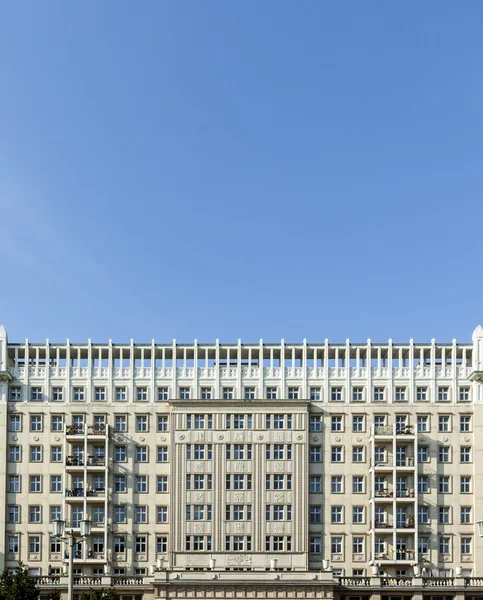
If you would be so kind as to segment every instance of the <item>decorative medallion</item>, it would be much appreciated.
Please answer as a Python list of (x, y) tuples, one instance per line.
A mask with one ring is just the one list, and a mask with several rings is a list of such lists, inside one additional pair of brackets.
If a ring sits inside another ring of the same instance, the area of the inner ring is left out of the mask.
[(167, 438), (166, 437), (166, 436), (162, 436), (161, 435), (160, 440), (164, 442), (164, 440), (165, 442)]
[(465, 436), (464, 439), (465, 442), (470, 442), (470, 438), (467, 436)]
[(263, 436), (262, 434), (258, 434), (257, 437), (257, 439), (261, 441), (262, 439), (263, 441)]
[(143, 436), (142, 435), (139, 439), (140, 442), (144, 442), (145, 441), (145, 437)]
[(447, 442), (448, 441), (448, 437), (444, 437), (442, 438), (444, 442)]
[(39, 436), (34, 436), (34, 441), (38, 442), (40, 440)]
[(362, 442), (362, 437), (358, 437), (355, 439), (359, 442)]
[(217, 436), (218, 440), (222, 440), (224, 439), (224, 435), (222, 434), (220, 434)]
[(301, 440), (303, 439), (303, 435), (301, 434), (297, 434), (296, 439), (300, 441)]
[(312, 436), (312, 438), (311, 438), (313, 442), (318, 442), (319, 440), (318, 436), (314, 436), (316, 435)]
[(340, 437), (336, 437), (335, 440), (336, 442), (340, 442), (341, 440), (341, 438)]
[(184, 434), (180, 434), (178, 437), (179, 440), (183, 440), (185, 439), (185, 435)]

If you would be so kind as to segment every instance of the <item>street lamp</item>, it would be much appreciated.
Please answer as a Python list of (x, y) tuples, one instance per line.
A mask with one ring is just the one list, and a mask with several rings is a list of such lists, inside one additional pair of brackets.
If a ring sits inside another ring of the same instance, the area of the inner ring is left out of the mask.
[(66, 531), (64, 520), (52, 520), (52, 534), (54, 538), (64, 541), (68, 541), (69, 547), (68, 579), (68, 600), (73, 600), (73, 568), (74, 548), (76, 541), (87, 537), (91, 534), (92, 521), (88, 520), (80, 520), (80, 535), (76, 537), (72, 528)]

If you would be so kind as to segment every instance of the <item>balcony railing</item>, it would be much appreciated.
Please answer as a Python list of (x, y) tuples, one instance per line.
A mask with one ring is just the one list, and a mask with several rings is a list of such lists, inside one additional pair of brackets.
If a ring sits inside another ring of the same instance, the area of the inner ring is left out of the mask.
[(355, 577), (346, 576), (342, 577), (338, 577), (339, 585), (350, 587), (366, 587), (370, 585), (370, 577)]
[(90, 435), (106, 435), (107, 430), (107, 426), (104, 424), (100, 425), (92, 425), (87, 427), (87, 434)]
[(465, 587), (483, 587), (483, 577), (469, 577), (465, 578), (465, 584), (464, 582)]
[(67, 425), (66, 428), (66, 434), (69, 435), (83, 435), (84, 433), (84, 425)]
[(413, 585), (413, 577), (383, 577), (381, 580), (381, 587), (406, 586), (408, 587)]
[(423, 577), (423, 587), (450, 587), (454, 585), (454, 577)]

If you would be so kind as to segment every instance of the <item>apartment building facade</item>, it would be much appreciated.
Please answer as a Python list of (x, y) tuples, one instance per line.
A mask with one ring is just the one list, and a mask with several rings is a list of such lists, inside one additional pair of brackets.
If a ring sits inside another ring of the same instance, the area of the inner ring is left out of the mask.
[[(198, 344), (136, 344), (93, 344), (9, 342), (5, 328), (0, 328), (0, 487), (4, 510), (0, 511), (0, 568), (13, 568), (21, 560), (39, 580), (44, 593), (53, 585), (65, 590), (68, 546), (51, 534), (53, 520), (63, 520), (77, 538), (73, 558), (76, 590), (114, 584), (125, 600), (176, 597), (234, 598), (239, 597), (335, 598), (476, 597), (483, 582), (483, 544), (476, 525), (483, 517), (483, 329), (477, 326), (470, 343), (367, 343), (275, 344)], [(80, 539), (80, 523), (87, 518), (91, 524), (90, 536)]]

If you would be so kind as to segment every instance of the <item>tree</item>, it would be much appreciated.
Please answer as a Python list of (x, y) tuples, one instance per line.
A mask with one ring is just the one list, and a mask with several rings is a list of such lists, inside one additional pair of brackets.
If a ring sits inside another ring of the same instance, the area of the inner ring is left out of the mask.
[(113, 588), (102, 588), (97, 590), (91, 589), (82, 593), (80, 596), (80, 600), (117, 600), (118, 596)]
[(0, 600), (38, 600), (39, 594), (35, 579), (29, 575), (27, 567), (20, 563), (13, 573), (5, 570), (0, 577)]

